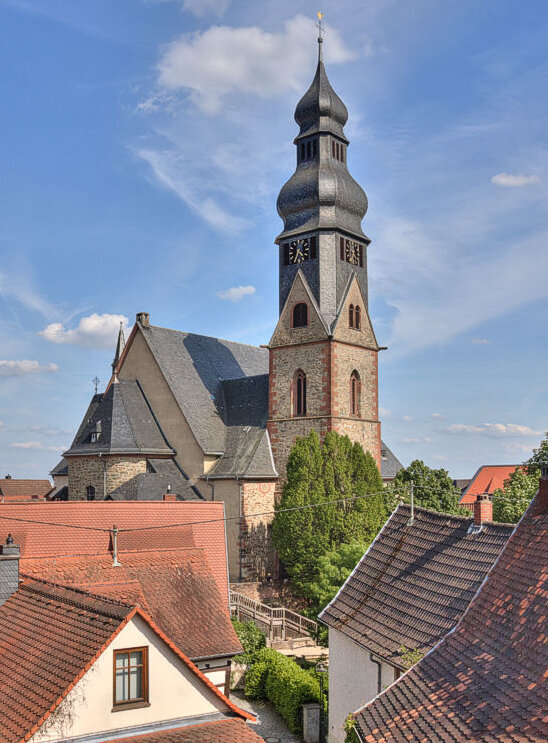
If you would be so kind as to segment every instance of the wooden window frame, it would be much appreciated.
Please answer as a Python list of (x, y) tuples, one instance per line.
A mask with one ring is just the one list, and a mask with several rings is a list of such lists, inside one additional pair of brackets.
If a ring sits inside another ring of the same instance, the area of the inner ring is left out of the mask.
[[(136, 707), (149, 706), (148, 659), (148, 646), (138, 646), (140, 647), (122, 648), (113, 650), (113, 710), (128, 709)], [(128, 684), (131, 666), (129, 663), (129, 655), (135, 652), (142, 652), (142, 663), (140, 664), (142, 669), (142, 696), (136, 699), (132, 699), (117, 701), (116, 692), (116, 664), (117, 654), (128, 654)]]

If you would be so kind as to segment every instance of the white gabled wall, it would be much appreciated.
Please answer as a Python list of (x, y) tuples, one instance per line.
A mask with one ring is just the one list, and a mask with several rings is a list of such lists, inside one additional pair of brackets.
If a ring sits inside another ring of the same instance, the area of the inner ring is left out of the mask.
[[(328, 735), (329, 743), (344, 743), (345, 738), (344, 725), (347, 716), (375, 697), (378, 692), (378, 665), (371, 660), (371, 653), (361, 647), (337, 630), (329, 628), (329, 712)], [(394, 667), (387, 663), (381, 662), (381, 691), (394, 681)]]
[[(136, 616), (123, 629), (35, 735), (30, 739), (30, 743), (44, 743), (68, 737), (121, 730), (128, 727), (173, 719), (224, 712), (228, 709), (223, 703), (156, 634), (140, 617)], [(148, 646), (149, 684), (149, 706), (117, 711), (113, 711), (113, 655), (114, 649)]]

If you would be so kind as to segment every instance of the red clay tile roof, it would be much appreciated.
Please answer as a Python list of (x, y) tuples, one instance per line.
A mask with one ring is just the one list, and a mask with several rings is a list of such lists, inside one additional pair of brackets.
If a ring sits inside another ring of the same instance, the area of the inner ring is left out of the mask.
[(504, 482), (519, 465), (487, 465), (479, 468), (461, 497), (460, 504), (463, 505), (473, 504), (477, 496), (485, 493), (492, 494), (495, 490), (504, 486)]
[(59, 583), (75, 585), (97, 594), (122, 599), (139, 605), (146, 610), (171, 639), (190, 657), (196, 660), (207, 657), (233, 654), (243, 651), (230, 621), (229, 613), (214, 579), (204, 550), (195, 548), (185, 549), (165, 549), (119, 552), (120, 567), (113, 567), (111, 554), (31, 558), (22, 558), (20, 566), (22, 574)]
[(33, 497), (43, 499), (53, 488), (49, 480), (9, 479), (0, 479), (0, 503), (4, 500), (7, 502), (14, 501), (18, 501), (31, 500)]
[(383, 693), (356, 714), (357, 726), (363, 741), (369, 742), (436, 741), (498, 743), (537, 743), (548, 739), (548, 643), (547, 639), (548, 605), (548, 513), (536, 514), (535, 500), (512, 536), (480, 591), (454, 632), (450, 634), (431, 652)]
[(146, 613), (137, 608), (71, 588), (27, 579), (17, 591), (0, 608), (0, 743), (21, 743), (33, 735), (124, 626), (138, 613), (205, 685), (228, 706), (229, 711), (246, 719), (254, 719), (250, 714), (241, 710), (222, 694), (154, 622)]
[(118, 739), (112, 743), (248, 743), (264, 743), (263, 738), (259, 737), (243, 720), (235, 718), (216, 721), (175, 729), (167, 730), (128, 738)]
[(476, 534), (468, 533), (474, 519), (439, 513), (422, 508), (415, 508), (414, 524), (408, 525), (411, 513), (409, 505), (400, 505), (392, 515), (358, 565), (333, 600), (320, 615), (321, 621), (345, 635), (361, 646), (395, 664), (404, 667), (400, 657), (401, 646), (426, 653), (455, 625), (466, 609), (513, 530), (512, 525), (485, 522), (482, 531)]
[[(194, 546), (205, 550), (225, 607), (229, 605), (227, 564), (224, 521), (224, 510), (222, 502), (179, 501), (175, 502), (119, 502), (101, 501), (95, 502), (71, 501), (35, 503), (0, 504), (0, 533), (12, 533), (15, 543), (20, 546), (23, 557), (93, 554), (104, 554), (110, 547), (110, 530), (115, 523), (119, 529), (149, 526), (166, 526), (170, 524), (191, 524), (189, 526), (161, 528), (119, 534), (119, 547), (127, 549), (154, 547), (177, 547)], [(63, 523), (76, 527), (95, 527), (106, 531), (63, 527)]]

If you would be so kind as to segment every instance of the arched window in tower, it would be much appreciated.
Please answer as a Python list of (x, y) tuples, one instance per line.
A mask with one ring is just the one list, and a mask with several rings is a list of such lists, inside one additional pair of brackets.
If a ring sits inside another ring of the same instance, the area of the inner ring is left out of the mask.
[(91, 485), (90, 485), (86, 487), (86, 500), (90, 501), (94, 501), (95, 499), (96, 494), (95, 487)]
[(357, 304), (355, 307), (354, 314), (354, 327), (356, 330), (360, 330), (361, 326), (361, 312), (360, 308)]
[(302, 370), (298, 370), (294, 375), (293, 386), (293, 415), (297, 417), (306, 416), (306, 404), (307, 386), (306, 375)]
[(358, 373), (355, 369), (351, 374), (350, 381), (350, 414), (354, 416), (360, 416), (360, 389), (361, 385), (360, 378)]
[(292, 316), (292, 328), (302, 327), (306, 327), (308, 324), (308, 307), (306, 303), (299, 303), (294, 306)]
[(351, 304), (349, 306), (349, 326), (350, 328), (354, 328), (355, 315), (354, 306), (355, 305)]

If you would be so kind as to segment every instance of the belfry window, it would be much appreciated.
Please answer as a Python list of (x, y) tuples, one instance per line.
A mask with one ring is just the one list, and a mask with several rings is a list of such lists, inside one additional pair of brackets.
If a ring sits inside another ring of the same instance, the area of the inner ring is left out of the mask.
[(332, 138), (332, 157), (337, 160), (341, 162), (345, 162), (345, 148), (343, 144), (339, 142)]
[(308, 307), (306, 303), (299, 303), (294, 306), (292, 316), (292, 328), (302, 327), (306, 327), (308, 324)]
[(298, 370), (294, 375), (293, 386), (293, 416), (306, 416), (306, 398), (307, 392), (306, 375), (302, 370)]
[(313, 160), (316, 158), (318, 149), (318, 143), (316, 138), (303, 142), (301, 142), (299, 146), (299, 161), (301, 162)]
[(360, 307), (356, 304), (354, 311), (354, 327), (356, 330), (360, 330), (361, 326), (361, 312)]
[(355, 369), (351, 374), (350, 381), (350, 414), (354, 416), (359, 416), (360, 412), (360, 378), (358, 373)]
[(350, 303), (349, 308), (349, 326), (350, 328), (354, 328), (354, 305)]

